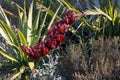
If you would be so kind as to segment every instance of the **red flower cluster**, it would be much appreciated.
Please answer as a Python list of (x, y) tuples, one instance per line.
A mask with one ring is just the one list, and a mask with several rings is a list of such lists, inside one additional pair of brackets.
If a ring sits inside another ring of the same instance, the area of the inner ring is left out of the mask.
[(75, 16), (73, 12), (74, 11), (68, 11), (66, 14), (65, 18), (64, 16), (63, 22), (70, 25), (71, 24), (74, 22), (76, 17)]
[[(67, 32), (68, 24), (66, 24), (60, 21), (57, 21), (50, 29), (48, 32), (48, 36), (47, 34), (49, 43), (52, 41), (54, 41), (55, 44), (55, 42), (58, 43), (53, 46), (58, 46), (59, 46), (63, 43), (65, 34), (66, 30)], [(50, 45), (51, 49), (52, 47), (51, 46), (53, 45)], [(54, 48), (55, 48), (56, 47), (54, 47)]]
[(30, 47), (22, 46), (21, 47), (22, 51), (27, 55), (33, 58), (33, 59), (37, 59), (41, 57), (42, 56), (44, 56), (48, 54), (49, 52), (49, 50), (53, 49), (59, 46), (63, 43), (65, 38), (65, 34), (68, 28), (68, 25), (72, 24), (75, 20), (75, 16), (73, 12), (72, 11), (68, 11), (66, 14), (66, 15), (63, 19), (63, 20), (58, 21), (57, 20), (53, 26), (51, 26), (50, 30), (49, 30), (47, 35), (48, 39), (44, 41), (40, 41), (38, 45), (34, 46), (28, 46)]
[(25, 47), (27, 46), (21, 46), (22, 51), (27, 55), (33, 58), (33, 59), (37, 59), (41, 57), (41, 56), (45, 56), (47, 53), (48, 55), (49, 49), (46, 47), (45, 42), (41, 41), (38, 45), (34, 46)]

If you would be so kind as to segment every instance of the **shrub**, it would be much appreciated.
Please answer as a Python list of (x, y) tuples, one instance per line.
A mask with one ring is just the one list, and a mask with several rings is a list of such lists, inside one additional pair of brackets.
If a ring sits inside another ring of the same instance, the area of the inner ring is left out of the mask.
[(104, 40), (101, 38), (100, 38), (97, 40), (91, 39), (90, 41), (91, 47), (92, 45), (91, 52), (91, 56), (89, 57), (87, 53), (87, 49), (84, 43), (77, 45), (73, 45), (73, 44), (69, 46), (67, 51), (66, 56), (62, 57), (60, 60), (58, 68), (59, 73), (62, 77), (65, 80), (111, 80), (119, 80), (120, 78), (120, 51), (119, 53), (120, 38), (118, 37), (113, 38), (115, 39), (108, 39)]

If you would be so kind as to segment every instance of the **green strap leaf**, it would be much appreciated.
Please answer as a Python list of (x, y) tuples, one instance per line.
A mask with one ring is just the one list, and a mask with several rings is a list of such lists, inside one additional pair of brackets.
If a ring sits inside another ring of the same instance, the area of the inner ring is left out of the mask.
[(33, 23), (33, 30), (37, 30), (38, 28), (40, 16), (40, 9), (37, 13), (37, 14)]
[[(14, 45), (19, 45), (17, 38), (11, 27), (2, 21), (0, 19), (0, 24), (1, 26), (0, 27), (3, 29), (10, 39), (12, 43), (16, 44)], [(4, 36), (3, 35), (3, 37), (4, 37)]]
[(14, 58), (9, 55), (7, 55), (9, 54), (5, 52), (1, 50), (0, 49), (0, 54), (10, 60), (16, 62), (18, 62), (18, 60)]
[[(1, 27), (0, 28), (0, 32), (2, 36), (2, 38), (3, 36), (5, 40), (10, 41), (9, 37), (8, 36), (8, 35), (5, 30)], [(0, 24), (0, 26), (3, 26), (1, 24)]]
[(47, 11), (42, 22), (42, 24), (41, 24), (39, 29), (38, 32), (37, 43), (41, 37), (41, 33), (43, 32), (41, 32), (44, 26), (45, 22), (47, 18), (48, 13)]
[(9, 80), (13, 80), (17, 78), (17, 77), (23, 73), (20, 72), (18, 72), (16, 73), (11, 77), (7, 79)]
[(33, 30), (32, 25), (32, 21), (33, 9), (33, 2), (32, 2), (29, 9), (28, 18), (28, 24), (27, 35), (27, 39), (29, 46), (31, 42), (32, 28)]
[[(49, 15), (52, 16), (55, 14), (53, 11), (41, 4), (41, 6), (40, 4), (38, 8), (45, 10), (47, 12), (48, 12)], [(60, 17), (56, 15), (57, 16), (54, 18), (58, 19), (62, 19)]]
[(22, 73), (24, 72), (26, 67), (25, 66), (21, 66), (19, 71)]
[(27, 40), (25, 38), (22, 32), (18, 29), (17, 28), (17, 32), (20, 39), (20, 41), (22, 44), (23, 45), (27, 46), (28, 44), (27, 45)]
[(24, 12), (26, 11), (18, 4), (14, 2), (14, 4), (16, 7)]
[(30, 44), (31, 45), (33, 45), (37, 42), (34, 42), (38, 40), (35, 38), (39, 36), (38, 35), (37, 33), (39, 32), (37, 32), (39, 29), (38, 25), (39, 26), (40, 13), (40, 9), (37, 13), (37, 14), (33, 23), (32, 36), (32, 40)]
[(18, 72), (11, 77), (10, 80), (14, 80), (15, 79), (19, 76), (25, 71), (26, 67), (25, 66), (21, 66), (19, 72)]
[(0, 4), (0, 14), (2, 17), (2, 18), (6, 24), (10, 26), (10, 23), (4, 11), (3, 10), (3, 9)]
[(7, 40), (7, 44), (11, 45), (9, 46), (13, 46), (17, 49), (15, 50), (21, 54), (17, 54), (18, 57), (20, 55), (21, 58), (18, 59), (22, 59), (27, 60), (27, 57), (23, 52), (19, 46), (17, 46), (14, 44), (8, 41)]
[(70, 3), (64, 0), (58, 0), (58, 1), (61, 5), (63, 2), (63, 6), (64, 4), (69, 10), (73, 10), (74, 12), (79, 13), (79, 10), (75, 9)]
[(18, 16), (9, 11), (5, 9), (4, 8), (4, 12), (9, 15), (13, 17), (18, 18)]
[(65, 4), (68, 9), (72, 9), (72, 6), (67, 2), (63, 0), (59, 0), (64, 4), (64, 6)]

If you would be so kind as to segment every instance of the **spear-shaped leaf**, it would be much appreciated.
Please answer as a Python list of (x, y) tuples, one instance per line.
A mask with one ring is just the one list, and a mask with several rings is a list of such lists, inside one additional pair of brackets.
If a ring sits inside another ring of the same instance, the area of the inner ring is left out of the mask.
[(20, 39), (21, 44), (27, 46), (27, 44), (28, 46), (27, 41), (24, 36), (22, 32), (18, 29), (17, 32)]
[(1, 6), (0, 4), (0, 14), (5, 23), (10, 26), (10, 23), (2, 7)]
[(0, 50), (0, 54), (6, 58), (12, 61), (17, 62), (19, 61), (13, 57), (12, 58), (9, 54), (8, 56), (8, 53), (4, 52), (5, 51)]
[[(2, 21), (0, 21), (0, 25), (2, 26), (0, 26), (3, 30), (5, 34), (7, 34), (13, 44), (14, 43), (15, 45), (19, 45), (18, 42), (17, 38), (11, 27)], [(3, 37), (4, 37), (4, 36), (3, 35)]]
[(28, 24), (27, 35), (27, 39), (29, 46), (31, 42), (31, 37), (32, 33), (31, 35), (32, 31), (32, 21), (33, 9), (33, 2), (32, 2), (29, 9), (28, 18)]
[[(45, 10), (47, 12), (48, 12), (49, 15), (52, 16), (55, 14), (53, 11), (41, 4), (41, 5), (38, 6), (38, 8)], [(55, 19), (56, 17), (56, 19), (60, 19), (60, 17), (56, 15)]]

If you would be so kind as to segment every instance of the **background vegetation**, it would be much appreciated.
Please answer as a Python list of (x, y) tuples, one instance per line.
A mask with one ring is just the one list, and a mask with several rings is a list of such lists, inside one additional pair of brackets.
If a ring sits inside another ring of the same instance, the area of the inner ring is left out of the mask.
[[(119, 80), (120, 78), (120, 21), (120, 0), (1, 0), (0, 3), (0, 79), (17, 80)], [(26, 55), (22, 51), (20, 46), (23, 45), (28, 46), (32, 46), (37, 45), (40, 39), (44, 40), (47, 39), (46, 35), (51, 26), (53, 25), (56, 20), (61, 20), (65, 14), (67, 10), (72, 10), (75, 14), (82, 13), (85, 15), (77, 18), (75, 22), (71, 25), (69, 25), (69, 29), (66, 33), (66, 38), (64, 42), (59, 49), (55, 49), (51, 51), (49, 55), (42, 57), (38, 60), (33, 60)]]

